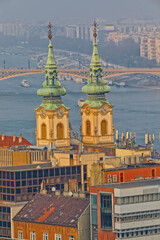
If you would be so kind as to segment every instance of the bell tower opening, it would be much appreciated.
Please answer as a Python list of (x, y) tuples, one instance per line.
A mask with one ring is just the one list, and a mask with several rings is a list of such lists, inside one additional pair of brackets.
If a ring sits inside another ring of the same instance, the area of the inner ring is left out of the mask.
[(47, 135), (46, 133), (47, 131), (46, 124), (43, 123), (41, 128), (42, 138), (42, 139), (46, 139)]
[(57, 126), (57, 139), (63, 139), (64, 137), (64, 127), (62, 123), (59, 123)]
[(107, 125), (108, 125), (106, 120), (102, 120), (101, 125), (101, 135), (103, 136), (107, 135)]
[(86, 135), (90, 136), (91, 134), (91, 124), (89, 120), (87, 120), (86, 123)]

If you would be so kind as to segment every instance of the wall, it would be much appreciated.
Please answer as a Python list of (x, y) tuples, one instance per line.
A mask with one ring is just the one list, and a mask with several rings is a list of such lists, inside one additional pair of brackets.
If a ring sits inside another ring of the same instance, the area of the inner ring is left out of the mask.
[[(119, 157), (106, 157), (105, 160), (105, 162), (107, 165), (111, 165), (115, 167), (120, 167), (121, 165), (121, 158)], [(106, 166), (105, 168), (107, 168)]]
[[(90, 187), (90, 193), (96, 193), (97, 195), (97, 210), (98, 226), (98, 240), (115, 240), (116, 236), (117, 235), (112, 232), (113, 231), (102, 230), (101, 228), (101, 224), (100, 207), (100, 193), (111, 193), (112, 195), (113, 204), (112, 202), (113, 209), (112, 209), (113, 211), (113, 216), (114, 214), (114, 206), (116, 202), (116, 200), (114, 196), (114, 189), (110, 188), (96, 187)], [(111, 230), (114, 230), (114, 222), (113, 225), (113, 229)]]
[(54, 152), (54, 155), (53, 156), (56, 160), (57, 158), (58, 166), (69, 166), (70, 164), (70, 154), (68, 153), (58, 152)]
[(35, 231), (36, 233), (36, 239), (38, 240), (43, 239), (43, 232), (49, 233), (48, 234), (48, 239), (51, 240), (55, 240), (55, 234), (60, 234), (62, 235), (62, 239), (69, 239), (69, 236), (74, 236), (75, 238), (75, 240), (78, 240), (78, 233), (76, 228), (59, 226), (50, 225), (37, 223), (22, 222), (18, 221), (14, 221), (14, 238), (18, 238), (18, 230), (23, 231), (23, 238), (26, 239), (30, 239), (30, 231)]
[(143, 156), (151, 156), (151, 150), (147, 149), (136, 150), (128, 149), (124, 149), (116, 148), (116, 155), (117, 157), (124, 156), (135, 156), (140, 155), (141, 157), (143, 153)]
[(86, 163), (87, 165), (87, 173), (89, 179), (91, 176), (91, 167), (93, 163), (96, 163), (100, 161), (101, 160), (103, 161), (105, 157), (105, 154), (101, 152), (102, 153), (89, 153), (83, 154), (80, 156), (80, 160), (81, 164), (85, 165)]
[(87, 208), (80, 217), (78, 221), (78, 240), (90, 240), (90, 206), (87, 207)]
[[(115, 182), (121, 182), (120, 178), (120, 174), (123, 174), (123, 182), (127, 182), (132, 181), (135, 179), (140, 178), (138, 179), (145, 178), (158, 178), (160, 175), (160, 166), (153, 166), (149, 167), (150, 166), (146, 167), (138, 168), (128, 169), (124, 169), (112, 171), (108, 172), (109, 171), (104, 172), (104, 183)], [(117, 181), (113, 181), (113, 179), (116, 174), (117, 178)], [(153, 174), (152, 170), (154, 171), (155, 175), (154, 177)], [(110, 180), (108, 179), (112, 179), (112, 181)]]
[(14, 236), (14, 227), (13, 220), (12, 220), (15, 215), (23, 208), (26, 203), (23, 203), (19, 204), (19, 203), (15, 205), (12, 205), (11, 210), (11, 238), (15, 237)]
[(20, 165), (31, 164), (31, 162), (29, 152), (25, 152), (15, 151), (13, 153), (13, 166), (16, 165)]
[(12, 150), (8, 149), (0, 149), (0, 166), (12, 166), (13, 164), (13, 157)]
[(102, 170), (103, 168), (103, 163), (98, 163), (100, 164), (96, 163), (98, 164), (92, 164), (91, 169), (91, 176), (90, 183), (91, 187), (93, 185), (98, 185), (103, 183), (104, 182), (103, 179), (104, 179), (103, 174), (104, 174)]

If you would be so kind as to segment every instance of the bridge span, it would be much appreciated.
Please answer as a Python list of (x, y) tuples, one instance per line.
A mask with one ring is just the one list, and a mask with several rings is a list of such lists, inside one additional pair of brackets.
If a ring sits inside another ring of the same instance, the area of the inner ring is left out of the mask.
[[(119, 68), (115, 69), (109, 68), (104, 68), (103, 71), (103, 78), (109, 78), (122, 75), (128, 75), (137, 73), (142, 74), (147, 74), (160, 75), (160, 68)], [(18, 76), (36, 74), (40, 74), (44, 73), (44, 69), (0, 69), (0, 80), (4, 80), (5, 79), (14, 77)], [(87, 68), (83, 69), (58, 69), (59, 74), (64, 75), (79, 77), (81, 78), (88, 79), (89, 75), (89, 69)]]

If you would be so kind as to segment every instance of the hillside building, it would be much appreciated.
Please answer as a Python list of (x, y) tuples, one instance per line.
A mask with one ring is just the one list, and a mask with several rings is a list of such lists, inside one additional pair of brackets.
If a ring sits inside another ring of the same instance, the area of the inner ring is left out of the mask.
[(160, 40), (159, 38), (143, 37), (141, 38), (140, 51), (140, 56), (147, 59), (151, 60), (155, 60), (158, 63), (160, 63)]

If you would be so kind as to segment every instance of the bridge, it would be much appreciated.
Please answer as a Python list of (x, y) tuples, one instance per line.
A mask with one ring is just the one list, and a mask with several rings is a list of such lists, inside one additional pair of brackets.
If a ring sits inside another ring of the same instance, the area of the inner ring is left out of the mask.
[[(140, 74), (145, 74), (160, 75), (160, 68), (119, 68), (115, 69), (109, 68), (104, 68), (103, 71), (103, 78), (109, 78), (118, 76), (123, 75), (127, 75), (139, 73)], [(44, 69), (0, 69), (0, 80), (4, 80), (5, 79), (14, 77), (18, 76), (36, 74), (40, 74), (44, 73)], [(88, 79), (89, 75), (89, 69), (87, 68), (83, 69), (58, 69), (59, 74), (61, 75), (65, 75), (72, 76), (85, 79)]]

